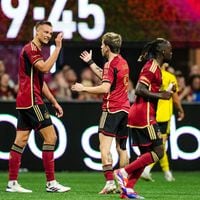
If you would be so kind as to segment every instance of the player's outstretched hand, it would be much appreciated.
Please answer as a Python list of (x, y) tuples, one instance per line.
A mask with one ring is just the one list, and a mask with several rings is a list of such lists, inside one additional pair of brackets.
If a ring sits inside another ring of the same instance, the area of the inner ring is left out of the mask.
[(87, 63), (88, 61), (92, 59), (92, 50), (89, 51), (91, 52), (85, 51), (83, 51), (80, 56), (80, 57), (83, 61)]
[(55, 41), (56, 47), (61, 48), (62, 46), (63, 33), (61, 32), (60, 32), (55, 39)]
[(76, 84), (72, 85), (71, 90), (74, 91), (80, 92), (84, 91), (84, 86), (80, 83), (74, 83)]

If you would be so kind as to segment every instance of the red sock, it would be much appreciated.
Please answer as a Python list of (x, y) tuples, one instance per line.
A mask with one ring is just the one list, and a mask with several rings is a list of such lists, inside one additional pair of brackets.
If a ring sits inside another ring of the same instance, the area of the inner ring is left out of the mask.
[(43, 153), (42, 151), (43, 165), (45, 170), (46, 176), (46, 180), (49, 181), (55, 180), (55, 173), (54, 156), (54, 145), (49, 145), (45, 144), (44, 146), (43, 144)]
[(114, 180), (113, 171), (112, 165), (110, 164), (108, 165), (104, 165), (103, 168), (104, 176), (106, 180), (107, 181)]
[(131, 174), (137, 170), (141, 168), (143, 168), (148, 165), (154, 162), (153, 157), (152, 159), (152, 154), (150, 152), (146, 152), (148, 153), (143, 154), (134, 161), (127, 166), (126, 165), (125, 169), (128, 174)]
[(114, 180), (113, 171), (104, 171), (104, 174), (106, 181)]
[(23, 150), (23, 148), (18, 146), (14, 144), (13, 145), (10, 152), (9, 163), (9, 180), (17, 180), (18, 178), (18, 174), (21, 162), (21, 157)]
[(133, 173), (131, 174), (130, 174), (128, 178), (128, 182), (126, 187), (129, 188), (134, 188), (134, 187), (136, 183), (140, 177), (144, 169), (145, 168), (141, 168), (137, 170)]

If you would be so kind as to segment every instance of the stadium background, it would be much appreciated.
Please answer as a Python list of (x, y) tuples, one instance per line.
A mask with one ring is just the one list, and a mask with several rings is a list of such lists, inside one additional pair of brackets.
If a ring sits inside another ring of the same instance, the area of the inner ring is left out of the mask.
[[(54, 122), (58, 135), (58, 139), (56, 147), (56, 152), (59, 148), (59, 154), (55, 153), (56, 161), (56, 170), (81, 171), (101, 170), (101, 164), (98, 139), (97, 129), (101, 108), (101, 102), (63, 102), (61, 104), (65, 112), (64, 116), (59, 123), (59, 121)], [(200, 162), (200, 136), (199, 131), (200, 127), (198, 110), (200, 109), (200, 104), (183, 104), (186, 113), (186, 117), (182, 122), (174, 121), (171, 126), (171, 137), (168, 144), (168, 152), (172, 169), (177, 171), (184, 170), (192, 171), (199, 170)], [(16, 122), (15, 122), (17, 115), (14, 102), (1, 102), (0, 107), (1, 112), (0, 117), (0, 170), (6, 170), (8, 165), (9, 151), (15, 136), (15, 130)], [(41, 154), (42, 145), (39, 134), (37, 132), (34, 137), (31, 137), (36, 139), (29, 139), (29, 144), (26, 148), (22, 158), (22, 166), (20, 167), (33, 171), (39, 171), (43, 169), (42, 165)], [(137, 151), (131, 148), (129, 140), (127, 148), (131, 159), (135, 159)], [(113, 144), (112, 150), (115, 167), (117, 167), (118, 158)], [(54, 113), (50, 106), (52, 116)]]
[[(135, 83), (140, 69), (136, 62), (144, 43), (157, 37), (165, 37), (173, 43), (173, 59), (171, 64), (175, 69), (179, 69), (187, 76), (190, 65), (200, 63), (200, 55), (199, 51), (200, 39), (199, 35), (200, 27), (200, 3), (194, 0), (163, 0), (159, 1), (153, 0), (123, 0), (119, 1), (111, 0), (58, 0), (54, 1), (24, 0), (0, 0), (0, 59), (3, 60), (10, 73), (13, 80), (17, 80), (17, 70), (19, 53), (24, 43), (32, 39), (33, 33), (33, 27), (40, 15), (35, 14), (35, 8), (44, 8), (39, 12), (44, 12), (44, 18), (48, 19), (53, 12), (53, 6), (63, 3), (64, 7), (60, 11), (60, 15), (57, 21), (58, 25), (61, 21), (61, 26), (56, 26), (58, 31), (62, 31), (66, 32), (66, 36), (63, 42), (63, 48), (56, 64), (56, 69), (59, 70), (63, 63), (68, 64), (74, 68), (78, 74), (86, 65), (79, 59), (79, 55), (82, 50), (93, 49), (93, 57), (97, 64), (103, 65), (100, 50), (100, 38), (103, 33), (109, 31), (114, 31), (120, 33), (124, 40), (121, 53), (128, 61), (131, 69), (131, 78)], [(84, 164), (83, 159), (86, 155), (80, 145), (81, 135), (86, 128), (97, 125), (100, 109), (100, 103), (71, 103), (62, 103), (66, 114), (62, 120), (68, 134), (68, 146), (64, 154), (58, 159), (56, 165), (58, 170), (91, 170)], [(177, 159), (176, 161), (172, 160), (173, 169), (178, 170), (198, 170), (200, 159), (200, 139), (192, 136), (186, 130), (185, 135), (179, 143), (183, 152), (189, 152), (197, 151), (198, 157), (192, 160)], [(3, 120), (0, 121), (0, 153), (8, 151), (14, 137), (14, 127)], [(177, 127), (186, 126), (190, 126), (194, 127), (199, 131), (199, 119), (198, 112), (200, 105), (197, 104), (193, 105), (183, 105), (186, 109), (186, 118), (182, 123), (177, 122)], [(41, 164), (36, 164), (42, 161), (35, 156), (27, 149), (24, 158), (23, 167), (32, 170), (41, 170)], [(14, 102), (1, 102), (0, 107), (0, 114), (9, 114), (16, 116), (15, 106)], [(70, 11), (67, 13), (72, 15), (72, 19), (75, 24), (70, 30), (72, 21), (66, 24), (62, 17), (65, 10)], [(0, 159), (0, 169), (7, 169), (7, 160)], [(90, 5), (95, 5), (97, 10), (102, 14), (100, 19), (96, 12), (88, 9)], [(91, 143), (94, 149), (98, 150), (98, 143), (97, 138), (93, 138)], [(10, 28), (17, 30), (16, 35), (8, 35)], [(85, 33), (79, 26), (82, 23), (87, 24)], [(95, 37), (96, 32), (89, 38), (88, 36), (90, 32), (96, 29), (98, 33)], [(72, 168), (64, 164), (70, 159), (72, 163)], [(50, 52), (46, 47), (44, 53), (47, 57)], [(86, 16), (81, 17), (82, 13), (86, 12)], [(98, 24), (99, 20), (106, 24)], [(11, 27), (13, 23), (15, 26)]]

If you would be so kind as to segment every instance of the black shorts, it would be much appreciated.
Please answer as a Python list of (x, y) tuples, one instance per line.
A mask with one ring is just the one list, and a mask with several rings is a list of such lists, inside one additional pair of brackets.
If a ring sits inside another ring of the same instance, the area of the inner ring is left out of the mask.
[(52, 125), (52, 123), (49, 112), (45, 104), (40, 104), (42, 105), (34, 105), (33, 107), (26, 109), (18, 109), (18, 115), (17, 130), (30, 130), (34, 129), (35, 130), (39, 130), (48, 126)]
[(111, 113), (103, 111), (100, 119), (99, 128), (99, 132), (103, 133), (105, 135), (118, 138), (127, 138), (128, 136), (128, 130), (127, 125), (128, 113), (122, 111), (115, 113)]
[(158, 122), (158, 124), (160, 128), (161, 133), (164, 134), (169, 134), (170, 132), (170, 121), (166, 121), (168, 122)]
[(135, 146), (159, 146), (163, 144), (162, 139), (160, 129), (158, 125), (159, 124), (155, 124), (144, 128), (128, 128), (129, 132), (129, 135), (132, 141), (132, 145)]

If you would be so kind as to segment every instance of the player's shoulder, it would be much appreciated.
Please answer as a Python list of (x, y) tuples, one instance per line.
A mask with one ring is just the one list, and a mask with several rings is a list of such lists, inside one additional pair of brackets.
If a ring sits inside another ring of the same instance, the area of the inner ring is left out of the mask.
[(167, 70), (162, 70), (162, 74), (167, 78), (173, 81), (176, 81), (176, 76), (170, 72), (166, 71)]
[(143, 70), (146, 70), (151, 72), (154, 73), (158, 70), (160, 70), (160, 67), (158, 63), (155, 59), (150, 59), (152, 60), (147, 61), (143, 68)]
[(36, 46), (33, 42), (31, 42), (27, 43), (24, 47), (24, 50), (27, 51), (38, 51), (37, 47)]

